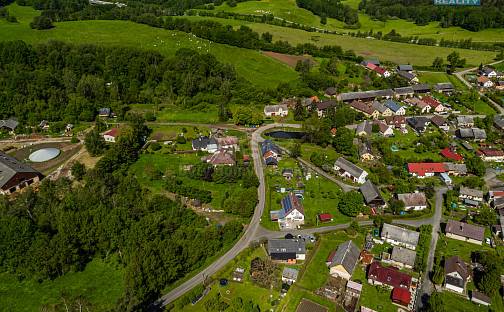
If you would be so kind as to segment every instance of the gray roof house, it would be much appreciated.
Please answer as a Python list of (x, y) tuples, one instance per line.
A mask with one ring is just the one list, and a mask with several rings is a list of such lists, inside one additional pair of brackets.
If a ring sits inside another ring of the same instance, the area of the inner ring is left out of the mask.
[(404, 64), (406, 65), (398, 65), (397, 69), (399, 70), (397, 71), (406, 71), (408, 72), (413, 71), (413, 66), (409, 64)]
[(464, 241), (470, 242), (475, 244), (482, 245), (483, 240), (485, 235), (485, 228), (481, 226), (474, 225), (461, 222), (453, 220), (448, 220), (445, 229), (446, 235), (447, 237), (459, 240)]
[(356, 128), (356, 135), (359, 136), (368, 136), (372, 134), (372, 123), (367, 120), (364, 120), (364, 121), (358, 124)]
[(371, 207), (381, 207), (385, 205), (385, 202), (382, 197), (380, 193), (378, 188), (369, 180), (368, 180), (362, 185), (361, 185), (359, 189), (363, 196), (366, 204)]
[(462, 129), (458, 129), (456, 130), (456, 134), (459, 138), (464, 139), (468, 139), (476, 141), (482, 141), (486, 140), (486, 132), (484, 129), (474, 128), (470, 128), (466, 129), (464, 128)]
[(416, 256), (416, 252), (412, 250), (398, 246), (394, 246), (392, 252), (391, 257), (390, 259), (393, 264), (400, 267), (413, 268), (413, 267), (415, 263)]
[(502, 130), (504, 130), (504, 116), (502, 115), (496, 115), (494, 118), (494, 125), (497, 129)]
[(341, 277), (349, 281), (359, 260), (360, 250), (351, 239), (339, 245), (337, 250), (332, 252), (329, 256), (326, 263), (329, 267), (331, 276), (337, 277)]
[(449, 93), (455, 91), (453, 84), (447, 82), (445, 83), (438, 83), (434, 85), (434, 89), (438, 92), (443, 93)]
[(18, 160), (0, 151), (0, 194), (11, 194), (41, 180), (43, 176), (41, 173), (27, 165), (18, 161)]
[(7, 130), (13, 131), (16, 129), (19, 124), (20, 123), (16, 120), (12, 119), (8, 119), (6, 120), (0, 120), (0, 129), (9, 129)]
[(269, 239), (268, 242), (268, 253), (270, 256), (271, 260), (276, 261), (294, 262), (297, 260), (304, 260), (305, 258), (306, 250), (305, 241), (301, 239)]
[(381, 238), (387, 242), (397, 246), (402, 246), (410, 249), (415, 250), (418, 243), (419, 237), (419, 233), (414, 231), (409, 230), (401, 227), (390, 224), (384, 223), (382, 229), (381, 234)]
[(364, 170), (342, 157), (340, 157), (335, 161), (333, 169), (338, 172), (340, 176), (352, 179), (356, 183), (363, 184), (366, 180), (368, 173)]
[(289, 284), (289, 285), (295, 282), (296, 282), (298, 275), (299, 271), (295, 269), (287, 267), (286, 266), (283, 270), (282, 275), (282, 282)]

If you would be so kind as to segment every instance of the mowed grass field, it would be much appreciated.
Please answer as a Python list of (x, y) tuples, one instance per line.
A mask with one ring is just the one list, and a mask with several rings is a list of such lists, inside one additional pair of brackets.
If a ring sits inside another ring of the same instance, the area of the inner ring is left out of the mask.
[[(468, 66), (476, 66), (482, 63), (488, 63), (492, 61), (496, 55), (496, 52), (478, 51), (429, 46), (424, 46), (362, 38), (357, 38), (346, 35), (338, 35), (318, 33), (314, 33), (296, 29), (266, 24), (235, 20), (208, 17), (190, 16), (183, 17), (194, 20), (203, 19), (209, 19), (237, 27), (244, 24), (259, 33), (263, 33), (268, 32), (273, 35), (273, 41), (287, 41), (294, 45), (304, 43), (311, 43), (318, 46), (331, 45), (338, 45), (347, 50), (352, 50), (363, 57), (376, 58), (397, 63), (409, 63), (422, 66), (430, 66), (436, 56), (445, 57), (453, 51), (459, 52), (462, 58), (466, 58)], [(257, 3), (253, 1), (247, 3)]]
[[(451, 40), (457, 40), (471, 38), (476, 42), (504, 42), (504, 29), (489, 29), (478, 32), (472, 32), (459, 27), (441, 28), (438, 22), (432, 22), (424, 26), (419, 26), (412, 22), (399, 19), (391, 19), (385, 22), (374, 20), (369, 16), (363, 13), (359, 13), (360, 31), (367, 31), (372, 30), (376, 32), (380, 31), (385, 34), (394, 29), (404, 36), (415, 36)], [(229, 7), (226, 2), (214, 10), (217, 10), (245, 14), (251, 14), (260, 15), (269, 13), (279, 18), (298, 23), (335, 31), (343, 32), (356, 31), (358, 30), (346, 29), (344, 23), (335, 19), (327, 18), (327, 25), (320, 24), (320, 17), (307, 10), (298, 7), (295, 0), (263, 0), (259, 1), (250, 1), (238, 3), (235, 7)], [(342, 2), (357, 10), (360, 0), (346, 0)]]
[(220, 61), (234, 65), (238, 74), (259, 87), (266, 88), (276, 87), (278, 83), (296, 79), (298, 75), (292, 68), (278, 61), (263, 55), (258, 51), (249, 50), (211, 42), (186, 33), (161, 29), (126, 21), (103, 21), (99, 20), (56, 23), (54, 29), (39, 31), (30, 29), (29, 24), (39, 13), (30, 7), (23, 7), (13, 4), (8, 7), (10, 14), (18, 18), (19, 23), (8, 23), (4, 20), (0, 20), (0, 40), (6, 41), (15, 40), (23, 40), (29, 43), (39, 43), (51, 40), (58, 40), (77, 44), (92, 43), (110, 46), (124, 46), (158, 51), (164, 55), (171, 56), (180, 48), (191, 48), (204, 53), (208, 52), (216, 56)]

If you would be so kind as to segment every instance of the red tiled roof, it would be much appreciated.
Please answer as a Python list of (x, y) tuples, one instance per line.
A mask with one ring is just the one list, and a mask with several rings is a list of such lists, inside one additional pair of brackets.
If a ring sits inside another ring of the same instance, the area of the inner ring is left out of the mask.
[(479, 83), (484, 83), (490, 81), (490, 79), (485, 76), (479, 76), (477, 80), (478, 80)]
[(415, 173), (420, 176), (425, 176), (426, 173), (441, 173), (446, 172), (446, 165), (442, 163), (408, 163), (408, 171), (411, 173)]
[(386, 117), (385, 120), (388, 125), (394, 125), (396, 126), (406, 124), (406, 118), (403, 116), (388, 116), (390, 117)]
[(400, 304), (406, 306), (408, 306), (411, 300), (411, 295), (409, 291), (409, 290), (401, 288), (394, 288), (392, 292), (392, 301)]
[(409, 289), (411, 285), (412, 278), (407, 274), (401, 272), (394, 268), (388, 267), (382, 267), (379, 262), (373, 262), (369, 268), (368, 274), (368, 278), (390, 286), (394, 288), (402, 288)]
[(504, 151), (500, 150), (492, 149), (480, 149), (478, 152), (479, 155), (483, 155), (491, 157), (495, 157), (504, 156)]
[(332, 215), (327, 213), (323, 213), (318, 215), (320, 221), (330, 221), (332, 219)]
[(456, 161), (462, 161), (463, 159), (463, 157), (459, 154), (453, 151), (449, 148), (448, 147), (442, 150), (441, 150), (440, 154), (446, 158)]
[(441, 104), (439, 101), (429, 96), (427, 96), (423, 98), (422, 101), (427, 104), (433, 108), (435, 108)]
[(374, 255), (369, 252), (365, 250), (363, 250), (360, 255), (360, 259), (362, 263), (366, 265), (371, 264), (374, 258)]
[(373, 70), (379, 74), (382, 75), (387, 71), (383, 68), (378, 66), (375, 66), (375, 68)]
[(119, 134), (120, 133), (119, 128), (113, 128), (103, 134), (104, 135), (112, 136), (113, 137), (117, 137)]

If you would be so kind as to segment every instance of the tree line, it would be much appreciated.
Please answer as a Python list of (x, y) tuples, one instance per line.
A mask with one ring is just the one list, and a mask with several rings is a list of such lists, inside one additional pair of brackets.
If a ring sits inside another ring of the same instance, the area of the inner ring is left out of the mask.
[(390, 18), (395, 17), (406, 20), (414, 21), (418, 25), (426, 25), (431, 22), (438, 21), (441, 27), (445, 28), (453, 26), (457, 26), (472, 31), (478, 31), (490, 28), (500, 28), (504, 27), (504, 3), (497, 1), (482, 1), (480, 6), (439, 6), (433, 5), (432, 0), (362, 0), (358, 7), (367, 14), (379, 20), (385, 21)]
[(356, 10), (342, 3), (341, 0), (296, 0), (297, 5), (301, 8), (307, 9), (316, 15), (321, 16), (322, 20), (321, 21), (324, 25), (327, 17), (334, 18), (338, 20), (342, 21), (350, 25), (356, 24), (358, 21), (358, 15)]
[[(62, 121), (75, 124), (80, 121), (94, 121), (100, 107), (110, 107), (122, 119), (128, 109), (127, 105), (131, 103), (172, 103), (186, 108), (203, 103), (214, 105), (231, 101), (247, 103), (254, 101), (254, 97), (248, 97), (249, 93), (254, 93), (254, 87), (238, 79), (233, 66), (218, 62), (214, 56), (209, 54), (200, 54), (192, 50), (184, 49), (177, 51), (174, 57), (166, 57), (156, 52), (117, 47), (111, 48), (93, 45), (75, 45), (52, 41), (37, 45), (30, 45), (20, 41), (0, 43), (0, 119), (16, 116), (21, 125), (37, 125), (41, 120)], [(246, 98), (240, 99), (243, 94)]]
[(95, 167), (79, 175), (82, 179), (80, 183), (75, 184), (65, 178), (56, 181), (44, 180), (38, 192), (28, 190), (11, 199), (2, 196), (0, 203), (0, 245), (2, 249), (0, 256), (0, 271), (14, 274), (20, 279), (44, 280), (57, 278), (69, 272), (81, 271), (95, 257), (106, 258), (113, 254), (117, 255), (125, 271), (124, 292), (116, 305), (116, 311), (145, 311), (150, 304), (159, 297), (162, 289), (204, 264), (205, 260), (230, 245), (241, 232), (242, 224), (235, 222), (230, 222), (223, 226), (215, 226), (182, 205), (163, 196), (155, 196), (141, 187), (135, 177), (128, 172), (128, 166), (138, 158), (139, 151), (148, 130), (138, 116), (128, 115), (129, 124), (121, 134), (116, 144), (106, 151)]

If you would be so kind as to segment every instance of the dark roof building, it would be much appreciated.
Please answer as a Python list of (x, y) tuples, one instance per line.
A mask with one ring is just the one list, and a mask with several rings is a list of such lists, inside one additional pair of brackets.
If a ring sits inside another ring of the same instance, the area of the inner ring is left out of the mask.
[(300, 258), (301, 255), (304, 260), (304, 256), (306, 253), (305, 241), (301, 239), (269, 239), (268, 242), (268, 253), (272, 260), (284, 261), (295, 260)]
[(411, 81), (415, 79), (416, 77), (416, 75), (410, 72), (404, 71), (399, 71), (397, 72), (398, 76), (399, 76), (407, 80), (407, 81)]
[(382, 197), (380, 193), (378, 188), (369, 180), (368, 180), (362, 185), (361, 185), (359, 189), (363, 196), (366, 204), (372, 207), (377, 207), (384, 206), (385, 202)]
[(445, 83), (438, 83), (434, 85), (434, 89), (439, 92), (445, 93), (449, 93), (455, 91), (453, 84), (447, 82)]
[(448, 220), (445, 230), (447, 237), (470, 242), (478, 244), (482, 244), (484, 237), (485, 228), (483, 227), (465, 223), (453, 220)]
[(0, 120), (0, 129), (7, 129), (10, 131), (14, 131), (17, 127), (19, 124), (20, 123), (16, 120), (12, 119), (8, 119), (6, 120)]
[(413, 66), (409, 64), (405, 64), (407, 65), (398, 65), (397, 69), (399, 70), (397, 71), (404, 71), (408, 72), (413, 71)]
[(417, 85), (413, 85), (412, 88), (415, 93), (429, 93), (431, 90), (431, 88), (429, 84), (415, 84)]
[(425, 132), (426, 128), (430, 123), (430, 119), (429, 118), (420, 116), (421, 117), (415, 117), (407, 118), (407, 122), (416, 132), (421, 133)]
[(0, 151), (0, 194), (11, 194), (41, 180), (43, 176), (41, 173), (27, 165), (18, 161), (18, 160)]

